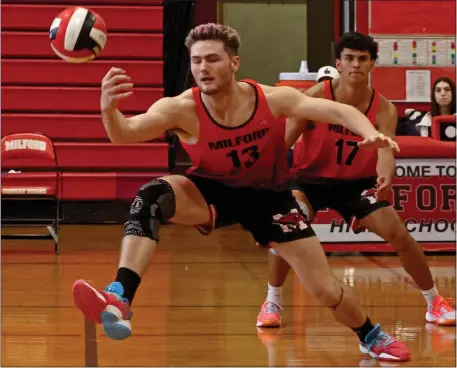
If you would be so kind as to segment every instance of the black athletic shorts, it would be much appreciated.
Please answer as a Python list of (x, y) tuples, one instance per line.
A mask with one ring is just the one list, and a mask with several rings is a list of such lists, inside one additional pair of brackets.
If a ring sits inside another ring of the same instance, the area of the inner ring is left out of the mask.
[(319, 178), (319, 181), (314, 181), (299, 179), (293, 181), (292, 188), (303, 192), (311, 205), (314, 213), (316, 213), (321, 209), (329, 208), (338, 212), (345, 220), (349, 225), (353, 216), (358, 219), (362, 219), (373, 212), (381, 208), (391, 206), (387, 200), (376, 201), (375, 192), (376, 178), (367, 178), (350, 181), (332, 180)]
[(200, 191), (208, 204), (215, 206), (217, 213), (216, 228), (238, 224), (251, 233), (254, 238), (259, 244), (266, 246), (271, 242), (282, 243), (315, 236), (314, 232), (290, 190), (280, 191), (254, 189), (250, 188), (230, 187), (214, 180), (192, 175), (186, 175)]

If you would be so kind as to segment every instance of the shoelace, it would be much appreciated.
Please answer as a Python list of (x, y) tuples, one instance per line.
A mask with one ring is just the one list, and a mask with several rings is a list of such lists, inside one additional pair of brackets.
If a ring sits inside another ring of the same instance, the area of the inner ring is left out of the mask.
[(386, 333), (382, 331), (381, 330), (378, 334), (369, 345), (367, 349), (371, 350), (373, 346), (379, 346), (386, 347), (392, 343), (397, 341), (393, 338), (393, 337)]
[(109, 286), (106, 287), (104, 291), (110, 293), (114, 294), (117, 298), (118, 298), (124, 303), (128, 303), (128, 299), (123, 297), (118, 294), (118, 290), (116, 290), (115, 286), (114, 288), (109, 285)]
[(265, 308), (265, 312), (267, 313), (271, 313), (278, 312), (280, 311), (280, 307), (276, 304), (272, 302), (268, 302)]
[(440, 309), (441, 313), (445, 313), (454, 312), (453, 308), (448, 304), (446, 300), (442, 299), (440, 302)]

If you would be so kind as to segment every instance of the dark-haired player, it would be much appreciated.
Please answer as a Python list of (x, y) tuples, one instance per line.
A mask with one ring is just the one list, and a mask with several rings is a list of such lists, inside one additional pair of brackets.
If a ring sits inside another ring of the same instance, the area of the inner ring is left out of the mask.
[[(321, 245), (305, 218), (298, 203), (284, 184), (288, 179), (287, 150), (303, 131), (302, 119), (325, 121), (354, 131), (364, 137), (357, 145), (360, 149), (398, 149), (396, 143), (378, 132), (364, 115), (350, 106), (322, 99), (311, 98), (290, 87), (272, 87), (260, 85), (252, 81), (237, 81), (235, 76), (240, 64), (238, 53), (240, 42), (237, 31), (221, 25), (207, 24), (196, 27), (190, 33), (186, 42), (190, 52), (192, 74), (198, 86), (172, 98), (164, 98), (154, 103), (146, 113), (126, 119), (116, 107), (117, 101), (131, 94), (130, 78), (120, 69), (111, 69), (103, 80), (101, 104), (104, 125), (111, 140), (115, 143), (127, 143), (147, 141), (160, 136), (166, 131), (175, 131), (190, 156), (193, 166), (186, 176), (173, 175), (154, 180), (140, 188), (130, 210), (130, 218), (126, 224), (116, 281), (99, 291), (83, 280), (78, 280), (73, 288), (75, 302), (88, 319), (102, 324), (106, 334), (113, 339), (124, 339), (131, 335), (130, 306), (159, 239), (159, 224), (168, 221), (184, 225), (195, 226), (206, 232), (227, 224), (240, 223), (259, 243), (271, 246), (290, 264), (307, 290), (332, 311), (337, 320), (357, 333), (363, 350), (374, 357), (386, 360), (410, 360), (410, 352), (405, 345), (373, 325), (349, 289), (344, 288), (331, 272)], [(286, 124), (284, 117), (296, 118)]]
[[(406, 272), (411, 276), (424, 295), (427, 304), (426, 321), (443, 325), (455, 325), (455, 311), (438, 293), (422, 248), (409, 233), (398, 214), (386, 199), (395, 171), (394, 155), (391, 149), (382, 148), (377, 151), (359, 150), (358, 143), (362, 138), (351, 131), (340, 126), (308, 122), (308, 126), (294, 146), (292, 173), (295, 180), (293, 195), (300, 201), (306, 204), (310, 223), (315, 213), (324, 208), (330, 208), (337, 211), (349, 224), (354, 216), (360, 228), (364, 227), (382, 238), (394, 247)], [(380, 94), (368, 86), (369, 74), (374, 67), (377, 56), (377, 45), (371, 37), (355, 32), (344, 34), (336, 45), (336, 66), (340, 74), (339, 78), (319, 83), (305, 92), (309, 96), (336, 101), (353, 106), (366, 115), (376, 129), (394, 139), (397, 121), (397, 114), (395, 106)], [(282, 298), (282, 288), (290, 267), (282, 258), (276, 255), (275, 249), (270, 249), (268, 257), (269, 261), (269, 277), (267, 297), (261, 308), (257, 321), (257, 326), (277, 327), (281, 324)]]

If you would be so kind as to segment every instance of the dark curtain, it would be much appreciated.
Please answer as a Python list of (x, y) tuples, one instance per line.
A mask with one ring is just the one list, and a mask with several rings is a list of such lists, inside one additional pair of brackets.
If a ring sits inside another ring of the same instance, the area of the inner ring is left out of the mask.
[[(186, 36), (192, 27), (195, 10), (195, 5), (197, 0), (164, 0), (163, 4), (164, 10), (163, 27), (164, 37), (163, 48), (164, 74), (164, 97), (170, 97), (178, 95), (190, 86), (191, 80), (189, 66), (189, 56), (184, 44)], [(178, 140), (175, 134), (167, 134), (167, 140), (170, 145), (169, 156), (169, 167), (173, 169), (175, 160)]]
[(164, 0), (164, 23), (163, 27), (164, 31), (163, 55), (164, 61), (164, 96), (169, 97), (174, 96), (179, 94), (188, 87), (189, 61), (188, 53), (184, 45), (185, 39), (193, 24), (193, 19), (196, 0)]
[(351, 32), (355, 31), (355, 0), (346, 0), (349, 1), (349, 31)]

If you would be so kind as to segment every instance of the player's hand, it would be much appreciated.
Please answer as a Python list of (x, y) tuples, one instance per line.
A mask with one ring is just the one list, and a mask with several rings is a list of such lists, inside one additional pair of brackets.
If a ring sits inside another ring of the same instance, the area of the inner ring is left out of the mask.
[(133, 83), (131, 83), (131, 79), (126, 73), (123, 69), (112, 67), (105, 76), (102, 81), (101, 88), (101, 112), (105, 111), (115, 109), (119, 101), (128, 97), (133, 94), (132, 87), (133, 89)]
[(381, 133), (380, 133), (375, 136), (372, 136), (367, 138), (361, 142), (357, 143), (359, 147), (367, 150), (389, 147), (396, 150), (396, 151), (400, 151), (400, 150), (397, 143), (389, 137)]
[(392, 187), (392, 177), (390, 176), (379, 176), (377, 180), (376, 191), (376, 195), (375, 193), (376, 199), (377, 201), (381, 200), (385, 200)]

